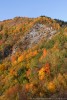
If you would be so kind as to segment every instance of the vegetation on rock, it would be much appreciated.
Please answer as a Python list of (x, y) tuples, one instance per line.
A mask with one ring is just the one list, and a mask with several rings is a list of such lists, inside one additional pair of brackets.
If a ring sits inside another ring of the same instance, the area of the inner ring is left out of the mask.
[[(48, 17), (42, 16), (41, 16), (37, 18), (30, 18), (22, 17), (24, 18), (18, 17), (17, 17), (13, 19), (7, 20), (0, 22), (0, 100), (28, 100), (34, 98), (61, 98), (59, 97), (65, 98), (67, 97), (66, 92), (67, 94), (67, 28), (66, 23), (64, 27), (56, 20), (54, 20)], [(62, 22), (61, 23), (64, 25)]]

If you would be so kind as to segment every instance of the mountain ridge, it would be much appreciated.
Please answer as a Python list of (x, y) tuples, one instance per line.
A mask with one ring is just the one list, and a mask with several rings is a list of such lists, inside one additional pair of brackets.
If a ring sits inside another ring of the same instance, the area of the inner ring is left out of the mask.
[(0, 23), (0, 100), (27, 100), (35, 98), (35, 99), (40, 98), (38, 99), (45, 98), (49, 98), (53, 99), (58, 98), (63, 98), (61, 99), (67, 98), (67, 23), (59, 20), (55, 20), (48, 17), (42, 16), (35, 18), (20, 17), (16, 17), (12, 19), (1, 22)]

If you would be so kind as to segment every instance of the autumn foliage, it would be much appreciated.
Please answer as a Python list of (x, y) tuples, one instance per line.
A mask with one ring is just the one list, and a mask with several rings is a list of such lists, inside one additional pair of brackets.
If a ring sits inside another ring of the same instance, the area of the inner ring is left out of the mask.
[(50, 74), (50, 67), (48, 63), (44, 65), (39, 71), (39, 79), (41, 80), (45, 79), (46, 72), (48, 74)]
[[(67, 34), (67, 27), (61, 27), (59, 23), (52, 19), (44, 16), (42, 16), (37, 18), (17, 17), (16, 18), (0, 22), (0, 100), (27, 100), (23, 98), (25, 97), (28, 98), (34, 98), (34, 99), (38, 98), (42, 98), (61, 97), (62, 96), (66, 98), (67, 96), (65, 93), (67, 93)], [(30, 35), (32, 31), (34, 35), (34, 39), (33, 37), (32, 39), (33, 35)], [(40, 41), (41, 34), (42, 32), (42, 38)], [(55, 34), (51, 33), (55, 31)], [(10, 49), (6, 47), (10, 46)], [(35, 42), (32, 44), (33, 40)], [(46, 30), (48, 31), (43, 31)], [(37, 34), (38, 32), (38, 36)]]
[(51, 92), (55, 92), (55, 90), (56, 88), (54, 83), (53, 82), (49, 82), (48, 85), (48, 90)]

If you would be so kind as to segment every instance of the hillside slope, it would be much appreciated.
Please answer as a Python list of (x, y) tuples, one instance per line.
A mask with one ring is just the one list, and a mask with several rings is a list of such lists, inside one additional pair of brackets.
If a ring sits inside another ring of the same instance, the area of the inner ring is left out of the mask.
[(0, 100), (27, 100), (35, 98), (58, 98), (67, 98), (67, 28), (66, 24), (62, 25), (56, 20), (49, 18), (50, 17), (40, 16), (42, 17), (35, 18), (17, 17), (13, 19), (7, 20), (0, 22)]

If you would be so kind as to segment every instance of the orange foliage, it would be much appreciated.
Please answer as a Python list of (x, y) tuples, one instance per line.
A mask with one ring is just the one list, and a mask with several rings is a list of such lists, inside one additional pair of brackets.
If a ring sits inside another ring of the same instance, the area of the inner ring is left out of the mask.
[(30, 75), (31, 71), (30, 68), (26, 73), (27, 77)]
[(25, 87), (28, 92), (29, 89), (29, 83), (28, 85), (27, 83)]
[(11, 97), (14, 95), (18, 92), (19, 92), (20, 87), (18, 86), (20, 85), (16, 85), (14, 86), (9, 88), (6, 92), (6, 96), (10, 98)]
[(30, 83), (29, 87), (30, 86), (31, 89), (33, 87), (33, 83)]
[(50, 74), (50, 67), (49, 63), (46, 63), (44, 67), (44, 71), (49, 74)]
[(32, 53), (31, 55), (31, 51), (29, 54), (27, 54), (25, 58), (27, 59), (31, 57)]
[(38, 53), (36, 49), (32, 54), (32, 56), (36, 56)]
[(43, 51), (43, 57), (46, 57), (47, 53), (47, 50), (45, 48)]
[(10, 70), (10, 74), (13, 75), (17, 76), (17, 74), (15, 70)]
[(17, 63), (16, 59), (13, 63), (13, 65), (16, 65)]
[(47, 54), (47, 50), (45, 49), (43, 50), (43, 54), (40, 58), (39, 61), (40, 61), (44, 58), (45, 58)]
[(10, 65), (9, 61), (8, 63), (6, 62), (7, 63), (0, 64), (0, 71), (2, 71), (7, 70)]
[(3, 41), (1, 39), (0, 41), (0, 45), (2, 45)]
[(31, 82), (30, 84), (26, 84), (25, 89), (26, 87), (26, 91), (30, 91), (28, 90), (32, 89), (33, 85)]
[(29, 52), (28, 50), (28, 53), (25, 58), (27, 59), (37, 55), (38, 53), (36, 49), (35, 51), (31, 51)]
[[(28, 50), (28, 52), (22, 52), (24, 53), (20, 56), (19, 57), (18, 56), (18, 54), (12, 56), (11, 59), (11, 60), (15, 66), (18, 62), (19, 63), (25, 59), (25, 58), (28, 59), (32, 57), (37, 55), (38, 51), (37, 53), (37, 50), (34, 51)], [(17, 56), (18, 58), (16, 62), (16, 60)]]
[(14, 54), (11, 58), (11, 60), (13, 63), (16, 59), (16, 56)]

